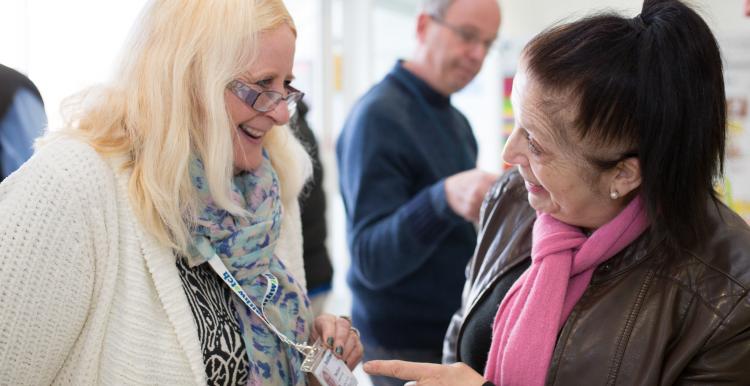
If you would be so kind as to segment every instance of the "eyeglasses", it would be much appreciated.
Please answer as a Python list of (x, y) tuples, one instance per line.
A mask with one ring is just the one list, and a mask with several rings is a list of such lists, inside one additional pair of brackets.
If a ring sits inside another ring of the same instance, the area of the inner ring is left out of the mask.
[(480, 44), (486, 49), (488, 50), (494, 45), (495, 38), (489, 39), (482, 39), (478, 33), (459, 26), (448, 23), (441, 17), (436, 15), (429, 15), (429, 17), (437, 23), (453, 32), (455, 34), (461, 39), (463, 43), (474, 46)]
[(302, 99), (304, 93), (290, 86), (285, 86), (288, 95), (284, 96), (279, 92), (270, 90), (266, 91), (257, 91), (253, 89), (248, 85), (237, 80), (233, 80), (228, 84), (227, 88), (245, 103), (254, 109), (259, 112), (266, 112), (271, 111), (276, 108), (281, 101), (285, 101), (291, 114), (295, 111), (297, 102)]

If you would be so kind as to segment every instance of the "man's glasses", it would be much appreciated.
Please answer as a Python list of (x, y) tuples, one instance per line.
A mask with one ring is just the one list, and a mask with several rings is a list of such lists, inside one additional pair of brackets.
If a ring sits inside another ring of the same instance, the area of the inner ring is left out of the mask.
[(304, 93), (290, 86), (285, 86), (287, 93), (286, 97), (279, 92), (270, 90), (266, 91), (257, 91), (253, 89), (248, 85), (237, 80), (233, 80), (228, 84), (227, 89), (243, 101), (249, 106), (259, 112), (269, 112), (276, 108), (281, 101), (286, 101), (290, 114), (295, 111), (297, 102), (302, 99)]
[(489, 39), (482, 39), (478, 33), (459, 26), (448, 23), (438, 15), (429, 15), (432, 20), (456, 34), (465, 44), (473, 46), (480, 44), (488, 51), (494, 43), (495, 38)]

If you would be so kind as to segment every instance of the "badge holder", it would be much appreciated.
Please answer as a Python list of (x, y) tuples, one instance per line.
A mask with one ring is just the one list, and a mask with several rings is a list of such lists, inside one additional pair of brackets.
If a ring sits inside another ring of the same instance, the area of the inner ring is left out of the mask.
[(309, 348), (301, 367), (302, 371), (312, 374), (322, 386), (356, 386), (358, 382), (353, 374), (342, 360), (333, 355), (332, 351), (323, 346), (318, 339), (315, 344)]
[(223, 280), (230, 288), (266, 325), (283, 342), (296, 350), (305, 357), (301, 366), (303, 372), (311, 373), (323, 386), (356, 386), (358, 383), (355, 377), (342, 360), (334, 356), (331, 350), (322, 345), (319, 340), (312, 346), (297, 343), (291, 340), (279, 331), (268, 319), (264, 311), (266, 305), (276, 293), (279, 285), (277, 278), (269, 272), (263, 274), (267, 282), (266, 293), (260, 307), (254, 304), (228, 269), (217, 255), (213, 255), (208, 261), (209, 265)]

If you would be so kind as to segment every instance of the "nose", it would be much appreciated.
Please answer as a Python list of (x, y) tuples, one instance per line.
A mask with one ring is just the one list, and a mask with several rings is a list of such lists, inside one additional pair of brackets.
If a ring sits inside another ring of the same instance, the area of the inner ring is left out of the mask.
[(266, 113), (277, 125), (284, 125), (289, 121), (290, 117), (290, 112), (288, 106), (287, 100), (281, 100), (274, 108)]
[(525, 165), (527, 162), (527, 158), (523, 150), (523, 140), (521, 130), (517, 128), (514, 128), (506, 142), (502, 154), (503, 161), (512, 165)]

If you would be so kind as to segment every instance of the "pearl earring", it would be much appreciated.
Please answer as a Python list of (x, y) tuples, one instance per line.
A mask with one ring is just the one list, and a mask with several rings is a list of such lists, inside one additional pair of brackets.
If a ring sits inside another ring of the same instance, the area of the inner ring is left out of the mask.
[(616, 191), (612, 191), (610, 194), (610, 198), (613, 200), (615, 200), (619, 198), (619, 193)]

